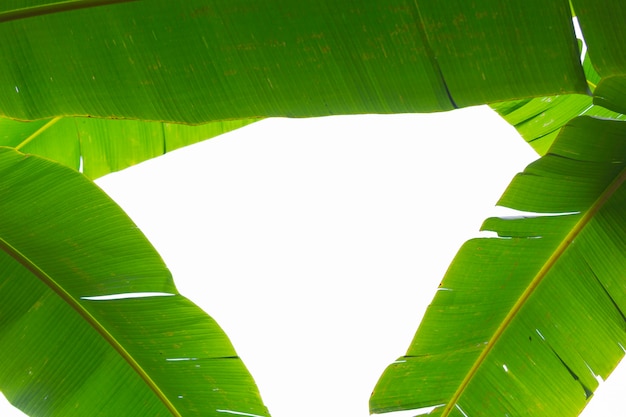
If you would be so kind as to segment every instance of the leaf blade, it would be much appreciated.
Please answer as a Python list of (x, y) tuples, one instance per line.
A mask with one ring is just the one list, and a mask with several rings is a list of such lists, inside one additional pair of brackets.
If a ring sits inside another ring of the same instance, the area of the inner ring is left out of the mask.
[[(198, 124), (209, 121), (277, 116), (304, 117), (338, 114), (419, 112), (440, 111), (479, 103), (568, 92), (586, 93), (586, 85), (577, 57), (568, 2), (525, 2), (513, 10), (494, 1), (471, 4), (461, 1), (416, 6), (415, 2), (400, 0), (354, 5), (332, 2), (301, 2), (296, 9), (287, 0), (278, 0), (262, 7), (254, 1), (241, 1), (234, 5), (209, 5), (199, 0), (177, 3), (155, 0), (148, 2), (131, 2), (45, 15), (2, 23), (0, 32), (24, 41), (0, 46), (1, 55), (12, 58), (0, 62), (0, 84), (9, 86), (0, 92), (4, 116), (24, 120), (61, 116), (89, 116), (105, 118), (125, 118)], [(548, 32), (550, 36), (533, 35), (530, 26)], [(511, 74), (497, 72), (494, 67), (511, 68)], [(519, 29), (516, 36), (511, 35), (511, 22)], [(22, 58), (28, 49), (28, 66)], [(535, 12), (537, 6), (543, 10), (540, 17)]]
[(154, 122), (145, 122), (130, 120), (119, 120), (58, 117), (31, 122), (21, 122), (8, 119), (0, 119), (0, 128), (3, 133), (0, 137), (0, 146), (14, 147), (23, 152), (45, 157), (80, 171), (92, 180), (112, 172), (118, 171), (185, 146), (215, 137), (254, 123), (257, 119), (249, 119), (213, 122), (195, 126)]
[[(9, 360), (0, 372), (1, 389), (13, 403), (33, 415), (46, 415), (51, 412), (76, 415), (137, 411), (135, 415), (219, 415), (218, 409), (239, 409), (259, 415), (267, 415), (255, 385), (224, 333), (214, 321), (176, 290), (169, 272), (158, 255), (124, 213), (94, 185), (77, 173), (46, 160), (2, 148), (0, 154), (2, 206), (0, 268), (4, 271), (0, 279), (0, 349)], [(173, 358), (199, 358), (198, 363), (186, 367), (167, 360)], [(123, 293), (132, 297), (119, 300), (103, 300), (102, 297)], [(135, 293), (158, 292), (162, 295), (136, 299)]]
[[(537, 217), (512, 219), (491, 218), (486, 221), (482, 229), (497, 232), (498, 238), (473, 239), (464, 245), (450, 267), (405, 357), (408, 364), (399, 369), (393, 364), (386, 370), (375, 390), (370, 404), (373, 413), (440, 405), (440, 415), (458, 415), (459, 409), (468, 414), (498, 415), (530, 411), (537, 415), (578, 415), (597, 386), (596, 375), (606, 378), (623, 355), (622, 346), (626, 341), (622, 291), (616, 284), (618, 269), (606, 266), (607, 256), (619, 266), (625, 257), (616, 251), (624, 242), (619, 232), (611, 233), (611, 239), (599, 240), (598, 232), (605, 236), (613, 228), (623, 229), (620, 205), (624, 201), (626, 172), (622, 159), (626, 152), (626, 127), (620, 122), (579, 118), (566, 126), (549, 154), (531, 165), (511, 183), (499, 204), (518, 209), (538, 212)], [(463, 376), (447, 382), (445, 401), (433, 395), (435, 382), (448, 372)], [(425, 371), (420, 380), (429, 387), (417, 389), (415, 385), (402, 387), (403, 382), (414, 382), (421, 369)], [(598, 142), (590, 143), (587, 138), (592, 133)], [(433, 360), (437, 361), (427, 367), (421, 362)], [(466, 358), (451, 366), (461, 354)]]

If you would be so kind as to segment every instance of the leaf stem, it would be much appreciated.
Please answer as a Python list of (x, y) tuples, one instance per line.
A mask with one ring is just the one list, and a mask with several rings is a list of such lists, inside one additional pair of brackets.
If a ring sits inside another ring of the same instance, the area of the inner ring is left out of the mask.
[(589, 80), (587, 80), (588, 87), (589, 86), (592, 90), (592, 91), (596, 89), (597, 85), (592, 82)]

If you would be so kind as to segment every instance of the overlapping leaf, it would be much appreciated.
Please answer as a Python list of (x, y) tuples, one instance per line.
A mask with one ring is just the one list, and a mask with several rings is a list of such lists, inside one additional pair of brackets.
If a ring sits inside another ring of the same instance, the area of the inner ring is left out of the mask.
[[(215, 322), (196, 306), (177, 292), (169, 272), (156, 252), (125, 214), (93, 184), (75, 171), (41, 158), (21, 154), (7, 148), (0, 148), (0, 353), (5, 360), (0, 368), (0, 389), (14, 404), (32, 416), (222, 416), (226, 413), (259, 416), (268, 416), (252, 379), (223, 332)], [(136, 299), (137, 293), (154, 293), (149, 297)], [(114, 300), (102, 298), (108, 295), (117, 295)]]
[(626, 7), (621, 0), (607, 0), (600, 5), (596, 2), (589, 0), (573, 0), (572, 3), (574, 7), (587, 43), (590, 55), (596, 69), (601, 78), (594, 93), (594, 103), (600, 105), (618, 113), (626, 113), (626, 36), (620, 24), (626, 19)]
[(21, 122), (8, 119), (0, 119), (0, 146), (13, 147), (23, 152), (42, 156), (56, 161), (84, 173), (88, 178), (95, 179), (106, 174), (120, 170), (187, 145), (202, 141), (247, 125), (256, 121), (252, 119), (213, 122), (197, 126), (130, 120), (115, 120), (63, 117), (27, 122)]
[(503, 100), (586, 91), (567, 1), (529, 0), (504, 6), (500, 0), (428, 2), (393, 0), (358, 3), (351, 2), (274, 0), (261, 3), (255, 0), (220, 2), (201, 0), (149, 0), (125, 2), (111, 1), (28, 2), (0, 8), (0, 36), (13, 41), (0, 44), (0, 114), (10, 118), (26, 120), (64, 116), (87, 116), (192, 123), (276, 116), (318, 116), (334, 114), (428, 112)]
[(572, 121), (564, 128), (548, 154), (528, 167), (514, 179), (500, 201), (500, 205), (538, 214), (529, 217), (488, 219), (482, 229), (496, 232), (498, 237), (469, 240), (461, 249), (449, 269), (408, 351), (384, 372), (371, 398), (371, 410), (376, 413), (435, 406), (435, 416), (502, 415), (577, 416), (597, 386), (596, 376), (607, 377), (624, 354), (626, 343), (626, 295), (623, 278), (626, 257), (622, 251), (626, 242), (626, 216), (623, 208), (626, 201), (626, 123), (582, 117)]
[[(301, 2), (296, 9), (287, 0), (276, 0), (262, 7), (255, 1), (218, 4), (199, 0), (180, 2), (153, 0), (140, 2), (112, 0), (58, 2), (42, 0), (0, 5), (0, 31), (8, 39), (17, 39), (0, 47), (0, 114), (17, 119), (52, 118), (26, 126), (2, 119), (0, 145), (19, 146), (22, 151), (42, 155), (81, 170), (92, 179), (182, 146), (236, 128), (264, 116), (314, 116), (334, 114), (435, 111), (513, 98), (586, 90), (578, 62), (567, 2), (557, 1), (547, 5), (537, 0), (506, 9), (493, 0), (472, 6), (463, 1), (419, 4), (404, 0), (356, 5), (333, 2)], [(215, 122), (195, 129), (168, 124), (116, 120), (106, 123), (71, 116), (77, 115), (119, 119), (163, 120), (190, 123)], [(540, 6), (543, 13), (538, 17), (533, 11)], [(519, 28), (515, 34), (509, 30), (513, 24)]]
[[(96, 0), (54, 1), (19, 1), (0, 6), (0, 34), (11, 41), (0, 44), (0, 114), (13, 119), (37, 119), (42, 128), (7, 142), (78, 168), (82, 155), (86, 174), (94, 177), (155, 155), (168, 147), (160, 121), (192, 123), (276, 116), (313, 116), (333, 114), (435, 111), (481, 103), (587, 91), (573, 34), (567, 0), (503, 3), (499, 0), (430, 2), (399, 0), (359, 3), (274, 0), (263, 3), (247, 0), (225, 2), (148, 0), (139, 2)], [(3, 391), (22, 407), (45, 414), (48, 406), (63, 415), (95, 415), (107, 406), (111, 415), (208, 415), (225, 412), (266, 415), (254, 388), (240, 390), (239, 382), (252, 383), (216, 326), (177, 293), (159, 261), (114, 232), (114, 224), (98, 222), (110, 203), (75, 184), (70, 174), (44, 171), (42, 161), (3, 150), (0, 156), (5, 165), (0, 233), (3, 243), (0, 345), (16, 359), (0, 373)], [(461, 252), (408, 355), (389, 369), (372, 401), (374, 411), (443, 404), (435, 413), (453, 415), (510, 409), (565, 416), (565, 410), (579, 410), (596, 383), (589, 370), (606, 376), (620, 355), (623, 300), (616, 275), (623, 256), (618, 248), (624, 235), (618, 202), (622, 188), (611, 189), (611, 178), (624, 163), (605, 155), (595, 157), (595, 138), (565, 147), (533, 167), (504, 197), (534, 203), (536, 212), (551, 209), (582, 212), (550, 218), (487, 221), (486, 225), (504, 238), (471, 242)], [(620, 74), (599, 69), (604, 85), (598, 87), (596, 101), (603, 99), (617, 110), (622, 104)], [(154, 120), (153, 128), (132, 120), (111, 130), (90, 119), (82, 119), (88, 132), (70, 125), (65, 116)], [(111, 301), (88, 300), (85, 296), (138, 291), (165, 291), (173, 296)], [(571, 301), (582, 290), (582, 306), (558, 305), (552, 291)], [(569, 338), (574, 325), (592, 343), (578, 346)], [(604, 34), (596, 51), (617, 41), (597, 26), (589, 30)], [(61, 139), (63, 143), (41, 141), (50, 129), (58, 129), (50, 140), (81, 135), (81, 141)], [(114, 144), (119, 134), (141, 137), (141, 143)], [(621, 128), (608, 123), (596, 128), (608, 137)], [(569, 131), (587, 131), (589, 121), (575, 122)], [(416, 367), (433, 371), (426, 380), (415, 376)], [(193, 377), (216, 384), (209, 391)], [(504, 284), (496, 279), (503, 270), (508, 272)], [(196, 345), (186, 337), (202, 335)], [(615, 0), (606, 9), (621, 7)], [(516, 393), (500, 397), (495, 391)], [(451, 299), (463, 301), (454, 308)]]
[[(520, 134), (539, 155), (544, 155), (548, 150), (556, 138), (561, 128), (572, 119), (579, 116), (589, 116), (619, 120), (626, 119), (624, 115), (594, 104), (593, 94), (567, 94), (567, 95), (552, 96), (496, 103), (489, 105), (508, 122), (515, 127)], [(585, 52), (583, 62), (583, 67), (589, 88), (591, 93), (594, 91), (601, 78), (593, 67), (589, 54)]]
[(490, 104), (505, 119), (514, 126), (525, 140), (541, 155), (547, 152), (562, 126), (573, 118), (581, 115), (622, 120), (626, 119), (626, 104), (624, 100), (626, 89), (626, 63), (624, 59), (623, 32), (619, 27), (626, 16), (626, 10), (620, 0), (605, 1), (600, 8), (597, 3), (584, 0), (574, 1), (577, 16), (589, 47), (584, 58), (583, 66), (589, 88), (590, 94), (571, 94), (510, 101)]

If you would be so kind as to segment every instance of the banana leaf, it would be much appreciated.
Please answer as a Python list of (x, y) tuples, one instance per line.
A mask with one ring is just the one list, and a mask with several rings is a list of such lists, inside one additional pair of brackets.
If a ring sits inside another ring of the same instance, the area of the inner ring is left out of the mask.
[(251, 119), (213, 122), (195, 126), (168, 123), (70, 117), (56, 117), (56, 118), (25, 122), (0, 118), (0, 146), (14, 147), (22, 152), (42, 156), (78, 170), (91, 179), (95, 179), (109, 173), (118, 171), (146, 160), (194, 143), (205, 140), (247, 125), (257, 120)]
[(626, 113), (626, 101), (625, 97), (626, 89), (626, 37), (621, 24), (626, 18), (626, 7), (621, 0), (610, 0), (603, 2), (601, 6), (596, 2), (588, 0), (573, 0), (572, 2), (578, 18), (588, 46), (589, 53), (596, 69), (601, 78), (594, 93), (594, 103), (600, 105), (617, 113)]
[[(626, 119), (624, 115), (610, 110), (594, 103), (593, 95), (571, 94), (552, 96), (502, 102), (489, 105), (508, 122), (515, 127), (524, 140), (540, 155), (544, 155), (548, 150), (556, 138), (561, 128), (568, 122), (578, 116), (589, 116), (619, 120)], [(601, 78), (593, 66), (588, 52), (585, 47), (582, 63), (589, 88), (592, 94)], [(581, 40), (580, 44), (582, 49), (583, 41)]]
[[(42, 0), (12, 2), (0, 5), (0, 31), (6, 39), (16, 39), (0, 46), (0, 115), (0, 143), (66, 164), (93, 179), (178, 148), (245, 125), (265, 116), (315, 116), (336, 114), (440, 111), (487, 102), (567, 92), (583, 94), (587, 91), (577, 58), (577, 50), (567, 2), (557, 0), (547, 5), (537, 0), (506, 9), (493, 0), (472, 6), (463, 1), (417, 4), (408, 1), (372, 2), (357, 6), (334, 2), (301, 2), (296, 9), (287, 0), (275, 0), (263, 7), (249, 0), (224, 3), (196, 0), (184, 2), (103, 0), (55, 2)], [(161, 122), (212, 123), (192, 129)], [(38, 120), (26, 125), (8, 119)], [(543, 13), (538, 17), (533, 11), (540, 6)], [(107, 124), (92, 118), (112, 119)], [(510, 29), (513, 24), (520, 28), (514, 33)]]
[(513, 415), (553, 416), (577, 416), (598, 386), (597, 377), (605, 379), (623, 356), (626, 343), (626, 294), (624, 283), (626, 220), (623, 208), (626, 201), (626, 126), (625, 122), (579, 117), (565, 126), (548, 153), (515, 178), (498, 203), (503, 206), (532, 213), (514, 218), (491, 218), (484, 221), (483, 230), (495, 232), (498, 236), (470, 240), (462, 247), (449, 268), (406, 354), (389, 366), (380, 379), (370, 401), (371, 412), (378, 413), (434, 406), (434, 416)]
[(587, 86), (579, 61), (569, 2), (533, 0), (504, 5), (500, 0), (428, 2), (397, 0), (355, 2), (273, 0), (261, 3), (250, 0), (217, 1), (189, 0), (180, 3), (166, 0), (125, 1), (58, 1), (15, 1), (0, 6), (0, 36), (8, 41), (0, 44), (0, 116), (22, 120), (72, 116), (195, 123), (277, 116), (297, 117), (363, 113), (429, 112), (504, 100), (569, 93), (587, 93)]
[(268, 416), (254, 382), (223, 331), (206, 313), (178, 293), (168, 270), (159, 256), (143, 235), (118, 206), (91, 182), (75, 171), (42, 158), (25, 155), (8, 148), (0, 148), (0, 285), (0, 353), (5, 360), (0, 368), (0, 389), (13, 404), (31, 416), (222, 416), (226, 413), (254, 416)]

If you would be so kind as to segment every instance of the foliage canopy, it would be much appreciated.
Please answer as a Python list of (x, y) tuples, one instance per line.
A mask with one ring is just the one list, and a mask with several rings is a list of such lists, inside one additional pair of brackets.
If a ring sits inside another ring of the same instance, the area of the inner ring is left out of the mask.
[[(606, 378), (623, 355), (626, 297), (623, 275), (626, 222), (624, 215), (625, 143), (626, 67), (622, 25), (626, 8), (620, 1), (559, 0), (414, 2), (406, 0), (356, 2), (229, 1), (16, 0), (0, 6), (0, 32), (7, 41), (0, 45), (0, 145), (0, 190), (3, 215), (0, 219), (0, 351), (9, 359), (0, 369), (0, 388), (15, 405), (32, 415), (104, 415), (165, 416), (220, 415), (225, 409), (256, 416), (268, 415), (252, 379), (218, 325), (177, 291), (170, 275), (157, 253), (122, 211), (88, 180), (269, 116), (303, 117), (339, 114), (433, 112), (489, 102), (543, 157), (514, 179), (499, 204), (536, 214), (518, 219), (488, 218), (482, 228), (496, 232), (500, 238), (469, 240), (455, 258), (406, 355), (388, 367), (374, 391), (369, 405), (374, 413), (436, 405), (434, 416), (491, 415), (578, 415), (597, 385), (595, 375)], [(572, 21), (572, 9), (579, 21), (589, 51), (582, 60)]]

